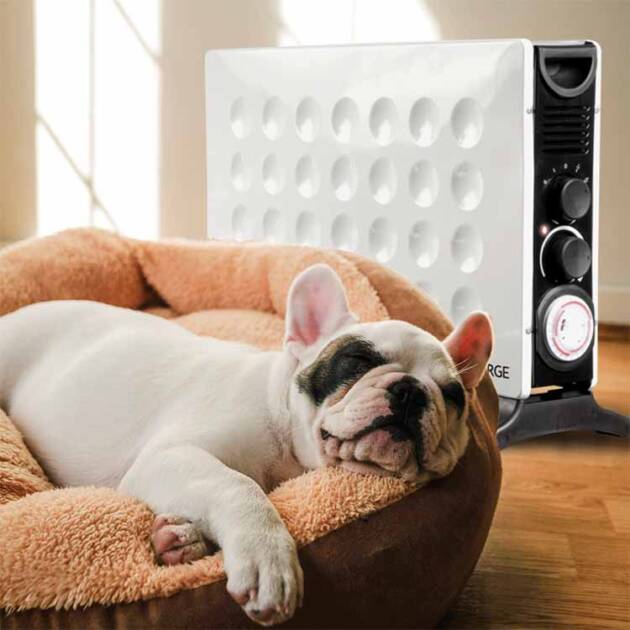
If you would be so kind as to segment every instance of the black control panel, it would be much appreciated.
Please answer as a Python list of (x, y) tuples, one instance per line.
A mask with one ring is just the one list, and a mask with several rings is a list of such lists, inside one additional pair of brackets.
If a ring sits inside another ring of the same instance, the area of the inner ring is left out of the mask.
[(534, 315), (532, 379), (532, 387), (555, 385), (571, 389), (588, 389), (593, 376), (593, 339), (596, 333), (594, 320), (592, 263), (594, 214), (592, 189), (597, 60), (597, 49), (593, 44), (586, 42), (573, 45), (552, 46), (540, 45), (535, 47), (534, 156), (534, 270), (533, 293)]

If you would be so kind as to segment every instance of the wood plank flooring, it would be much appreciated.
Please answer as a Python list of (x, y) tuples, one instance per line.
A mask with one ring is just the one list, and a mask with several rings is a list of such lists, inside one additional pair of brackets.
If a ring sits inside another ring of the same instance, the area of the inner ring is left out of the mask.
[[(492, 529), (480, 562), (468, 585), (443, 623), (444, 628), (630, 628), (630, 442), (609, 436), (575, 433), (544, 437), (510, 447), (502, 452), (504, 471), (502, 493)], [(600, 380), (595, 392), (599, 403), (622, 413), (630, 415), (630, 342), (601, 341), (600, 346)]]

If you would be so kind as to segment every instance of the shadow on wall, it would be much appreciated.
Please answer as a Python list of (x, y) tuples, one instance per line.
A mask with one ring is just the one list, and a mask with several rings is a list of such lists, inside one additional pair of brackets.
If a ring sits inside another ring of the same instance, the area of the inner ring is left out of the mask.
[[(22, 119), (13, 132), (24, 130), (14, 144), (28, 149), (24, 160), (14, 166), (25, 175), (7, 214), (18, 215), (13, 224), (6, 221), (0, 226), (7, 238), (20, 238), (34, 233), (45, 234), (72, 226), (93, 225), (144, 238), (171, 235), (205, 237), (205, 170), (203, 58), (206, 49), (215, 47), (276, 45), (280, 25), (272, 0), (189, 0), (185, 3), (169, 0), (90, 0), (80, 4), (36, 0), (32, 3), (9, 0), (7, 13), (20, 22), (12, 32), (31, 35), (34, 43), (34, 58), (13, 75), (22, 97), (18, 114)], [(13, 45), (16, 56), (21, 52), (17, 40)]]
[(141, 3), (124, 0), (90, 1), (77, 4), (34, 0), (36, 148), (37, 158), (37, 225), (39, 234), (50, 233), (68, 226), (94, 225), (141, 237), (156, 237), (159, 230), (159, 120), (161, 13), (161, 0), (145, 0)]

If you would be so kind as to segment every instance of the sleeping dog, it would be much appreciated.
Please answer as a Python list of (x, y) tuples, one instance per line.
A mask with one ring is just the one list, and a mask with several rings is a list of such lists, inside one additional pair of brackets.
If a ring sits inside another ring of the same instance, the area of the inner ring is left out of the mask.
[(492, 327), (485, 313), (472, 313), (444, 342), (403, 321), (359, 323), (349, 310), (343, 286), (331, 267), (315, 264), (294, 280), (287, 299), (286, 333), (282, 352), (266, 352), (245, 345), (199, 337), (171, 322), (149, 315), (92, 302), (62, 301), (30, 305), (0, 319), (0, 401), (53, 482), (61, 486), (82, 485), (110, 486), (144, 501), (157, 513), (151, 538), (158, 560), (169, 565), (191, 561), (207, 553), (206, 541), (215, 541), (222, 549), (230, 594), (254, 621), (267, 625), (288, 620), (302, 601), (303, 578), (294, 542), (265, 493), (281, 482), (314, 468), (332, 466), (412, 480), (448, 474), (464, 452), (468, 438), (467, 415), (470, 393), (483, 377), (492, 346)]

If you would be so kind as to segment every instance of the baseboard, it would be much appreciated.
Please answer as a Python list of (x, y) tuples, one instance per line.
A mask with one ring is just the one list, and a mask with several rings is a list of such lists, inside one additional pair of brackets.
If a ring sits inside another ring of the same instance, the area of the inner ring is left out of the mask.
[(621, 287), (606, 285), (600, 285), (599, 290), (599, 314), (598, 318), (600, 322), (630, 326), (630, 287)]
[(598, 327), (598, 337), (600, 341), (630, 342), (630, 325), (625, 325), (600, 323)]

